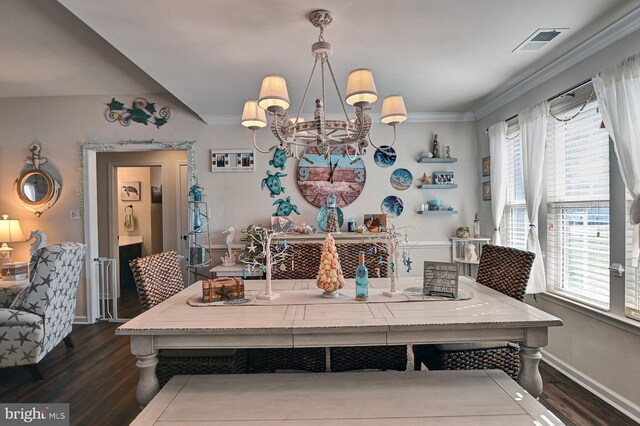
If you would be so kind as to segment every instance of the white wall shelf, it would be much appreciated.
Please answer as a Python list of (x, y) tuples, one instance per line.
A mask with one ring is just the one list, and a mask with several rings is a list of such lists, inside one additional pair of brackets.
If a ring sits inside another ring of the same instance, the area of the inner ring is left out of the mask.
[(421, 214), (427, 216), (436, 216), (449, 215), (458, 214), (458, 210), (440, 210), (438, 211), (419, 211), (416, 213)]
[(418, 159), (418, 163), (453, 163), (457, 162), (458, 158), (437, 158), (425, 157), (421, 157)]
[(453, 189), (458, 187), (458, 185), (456, 184), (422, 184), (417, 186), (420, 189)]

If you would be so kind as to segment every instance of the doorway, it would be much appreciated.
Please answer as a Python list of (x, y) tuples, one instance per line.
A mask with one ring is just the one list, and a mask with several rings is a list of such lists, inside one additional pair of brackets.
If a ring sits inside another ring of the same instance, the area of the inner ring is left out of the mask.
[[(109, 258), (115, 259), (119, 272), (117, 276), (118, 282), (115, 286), (120, 306), (135, 307), (131, 299), (137, 300), (135, 282), (129, 263), (133, 259), (163, 252), (164, 248), (163, 236), (164, 232), (163, 203), (163, 165), (137, 165), (117, 166), (111, 165), (110, 173), (111, 184), (117, 191), (110, 191), (109, 207), (112, 212), (108, 238), (111, 245)], [(101, 154), (98, 154), (98, 163), (102, 161)], [(173, 213), (169, 207), (167, 214)]]
[[(193, 181), (193, 141), (175, 144), (151, 141), (110, 144), (83, 144), (85, 241), (87, 245), (86, 278), (87, 323), (96, 322), (100, 317), (100, 298), (98, 264), (97, 260), (101, 258), (120, 258), (120, 241), (124, 236), (129, 238), (127, 246), (139, 244), (139, 255), (143, 255), (170, 250), (184, 251), (181, 235), (183, 218), (188, 217), (186, 203), (181, 203)], [(156, 230), (149, 230), (149, 238), (144, 237), (144, 228), (148, 225)], [(130, 212), (133, 216), (127, 223), (128, 230), (124, 230), (125, 220)], [(149, 179), (130, 174), (143, 172)], [(128, 270), (128, 262), (121, 262), (122, 268)], [(128, 288), (117, 284), (118, 292)], [(136, 254), (124, 253), (129, 257)]]

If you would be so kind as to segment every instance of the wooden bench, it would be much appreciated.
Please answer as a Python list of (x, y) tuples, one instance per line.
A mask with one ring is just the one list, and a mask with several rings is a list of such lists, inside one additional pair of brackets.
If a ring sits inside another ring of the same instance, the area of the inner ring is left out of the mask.
[(468, 425), (563, 425), (559, 420), (504, 373), (498, 370), (478, 370), (474, 371), (360, 372), (334, 373), (288, 373), (278, 374), (174, 376), (134, 421), (131, 425), (211, 424), (254, 425), (367, 425), (461, 424)]

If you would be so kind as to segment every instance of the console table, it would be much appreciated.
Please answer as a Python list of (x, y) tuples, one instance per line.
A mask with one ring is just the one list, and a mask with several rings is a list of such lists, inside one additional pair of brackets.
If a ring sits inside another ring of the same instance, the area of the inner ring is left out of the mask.
[[(223, 348), (280, 348), (394, 345), (510, 340), (521, 343), (520, 357), (522, 365), (519, 382), (532, 396), (537, 397), (542, 393), (542, 380), (538, 370), (538, 363), (541, 358), (540, 349), (548, 343), (548, 327), (562, 325), (561, 319), (481, 285), (466, 277), (460, 277), (460, 286), (474, 294), (470, 300), (434, 301), (415, 301), (403, 303), (313, 304), (250, 306), (237, 305), (201, 307), (188, 306), (187, 300), (202, 290), (198, 283), (191, 286), (119, 327), (115, 334), (131, 336), (131, 351), (136, 356), (140, 375), (136, 395), (139, 403), (144, 406), (157, 394), (159, 386), (155, 373), (158, 349)], [(273, 282), (273, 291), (314, 288), (315, 280), (278, 280)], [(401, 277), (398, 288), (412, 287), (421, 284), (421, 278)], [(373, 288), (389, 288), (389, 280), (372, 278), (369, 282)], [(264, 281), (245, 281), (246, 289), (264, 289)], [(347, 280), (346, 294), (352, 294), (353, 280)]]
[[(365, 264), (369, 271), (369, 276), (385, 278), (389, 276), (387, 264), (388, 254), (383, 248), (389, 241), (389, 233), (369, 233), (341, 232), (331, 234), (335, 241), (342, 268), (345, 278), (355, 278), (355, 270), (358, 264), (358, 257), (359, 251), (365, 251)], [(287, 260), (278, 267), (273, 269), (272, 274), (273, 279), (308, 279), (315, 278), (317, 274), (322, 247), (327, 233), (315, 233), (311, 234), (287, 234), (274, 237), (272, 245), (286, 240), (290, 248)], [(369, 253), (370, 249), (375, 253)]]

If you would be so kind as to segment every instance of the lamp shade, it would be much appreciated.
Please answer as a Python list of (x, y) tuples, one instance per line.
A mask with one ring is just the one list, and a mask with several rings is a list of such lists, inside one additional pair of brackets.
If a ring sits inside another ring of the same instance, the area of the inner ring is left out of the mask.
[(360, 68), (350, 72), (348, 79), (346, 96), (345, 100), (349, 105), (360, 106), (364, 106), (374, 102), (377, 100), (377, 92), (372, 73), (369, 69)]
[(245, 102), (243, 110), (241, 124), (246, 127), (252, 130), (256, 130), (263, 127), (267, 125), (265, 110), (259, 107), (257, 101), (253, 100), (250, 100)]
[(381, 113), (381, 122), (386, 124), (393, 125), (399, 124), (407, 119), (407, 114), (404, 102), (402, 96), (398, 95), (391, 95), (384, 98)]
[(0, 221), (0, 242), (4, 243), (23, 242), (27, 240), (21, 228), (19, 220), (15, 219), (9, 219), (7, 214), (2, 216), (4, 217)]
[(273, 112), (288, 109), (290, 104), (286, 82), (284, 77), (276, 75), (269, 75), (264, 78), (262, 82), (258, 104), (262, 108)]

